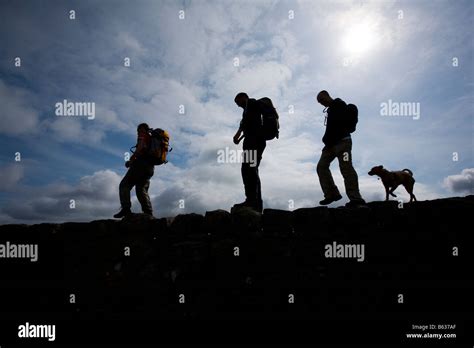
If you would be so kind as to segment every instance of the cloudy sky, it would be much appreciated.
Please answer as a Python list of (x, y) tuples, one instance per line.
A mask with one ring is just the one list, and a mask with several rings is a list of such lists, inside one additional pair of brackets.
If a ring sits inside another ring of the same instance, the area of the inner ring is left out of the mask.
[[(265, 207), (285, 209), (316, 206), (322, 195), (315, 169), (322, 146), (321, 139), (324, 131), (322, 107), (315, 102), (315, 96), (321, 88), (359, 107), (359, 128), (353, 135), (353, 160), (360, 179), (361, 193), (367, 201), (384, 199), (384, 190), (380, 181), (367, 175), (371, 167), (381, 164), (392, 171), (410, 167), (416, 178), (415, 193), (419, 200), (472, 194), (474, 179), (473, 136), (473, 45), (471, 28), (474, 6), (472, 1), (269, 1), (262, 0), (179, 1), (12, 1), (0, 0), (0, 223), (32, 223), (44, 221), (84, 221), (109, 217), (119, 209), (118, 184), (125, 173), (124, 154), (136, 142), (136, 124), (143, 122), (169, 131), (173, 148), (167, 164), (156, 168), (150, 189), (156, 217), (229, 208), (244, 199), (239, 163), (217, 163), (217, 150), (239, 148), (231, 142), (241, 117), (241, 110), (232, 102), (236, 92), (245, 91), (252, 97), (270, 97), (280, 113), (280, 139), (268, 142), (260, 170)], [(63, 100), (95, 103), (95, 117), (57, 117), (54, 104)], [(386, 116), (381, 114), (381, 103), (396, 102), (420, 106), (420, 115)], [(342, 193), (344, 187), (335, 161), (332, 168)], [(409, 195), (401, 187), (396, 192), (406, 201)], [(75, 210), (70, 208), (71, 198), (76, 202)], [(135, 199), (132, 209), (140, 211)], [(126, 58), (130, 58), (130, 67), (124, 64)]]

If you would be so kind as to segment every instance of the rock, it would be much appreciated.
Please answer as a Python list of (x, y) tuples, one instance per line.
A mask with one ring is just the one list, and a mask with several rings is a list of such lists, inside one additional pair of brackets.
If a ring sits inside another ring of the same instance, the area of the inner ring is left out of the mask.
[(223, 236), (230, 233), (229, 226), (231, 226), (231, 214), (224, 210), (215, 210), (206, 212), (204, 219), (204, 223), (203, 227), (205, 231), (212, 235), (217, 236)]
[(293, 211), (293, 216), (292, 223), (295, 233), (300, 236), (305, 236), (305, 238), (319, 238), (328, 237), (329, 233), (330, 221), (330, 217), (329, 208), (325, 207), (317, 207), (313, 208), (301, 208)]
[(262, 236), (262, 215), (249, 207), (241, 206), (234, 206), (231, 210), (231, 216), (232, 226), (233, 232), (239, 235), (244, 236)]
[[(315, 315), (329, 316), (338, 310), (362, 310), (371, 315), (379, 315), (382, 309), (393, 309), (393, 295), (402, 289), (409, 300), (404, 305), (404, 311), (416, 311), (413, 289), (418, 289), (421, 297), (446, 307), (446, 298), (458, 309), (469, 301), (470, 268), (468, 247), (472, 244), (470, 229), (474, 205), (473, 196), (402, 204), (400, 209), (397, 201), (369, 203), (370, 209), (335, 209), (323, 207), (298, 209), (292, 212), (267, 208), (262, 215), (246, 207), (234, 207), (231, 212), (220, 210), (207, 212), (205, 216), (194, 214), (179, 215), (173, 219), (153, 219), (139, 214), (123, 220), (106, 220), (78, 223), (0, 226), (0, 244), (10, 241), (27, 244), (39, 243), (38, 263), (0, 259), (0, 316), (21, 321), (32, 304), (38, 313), (65, 313), (64, 296), (74, 291), (78, 297), (82, 318), (127, 319), (135, 318), (149, 320), (190, 317), (217, 319), (232, 318), (252, 319), (257, 315), (264, 319), (284, 318), (288, 313), (287, 300), (289, 291), (296, 293), (296, 303), (291, 310), (295, 318), (310, 319)], [(365, 246), (365, 257), (362, 263), (348, 257), (332, 258), (325, 256), (325, 246), (333, 241), (350, 244), (359, 243)], [(177, 294), (186, 294), (186, 306), (176, 305)], [(453, 247), (459, 247), (459, 256), (453, 256)]]
[(140, 213), (133, 213), (131, 214), (126, 216), (121, 220), (120, 221), (125, 224), (133, 224), (140, 223), (144, 221), (150, 221), (154, 219), (155, 219), (155, 217), (148, 214)]
[(204, 218), (202, 215), (191, 213), (193, 214), (181, 214), (175, 217), (170, 226), (170, 231), (173, 236), (178, 236), (182, 238), (183, 237), (194, 234), (200, 234), (204, 233), (202, 226), (204, 222)]
[(294, 230), (292, 224), (292, 219), (293, 215), (290, 211), (271, 209), (265, 209), (263, 216), (263, 235), (267, 237), (275, 237), (286, 238), (294, 234)]
[(333, 238), (343, 238), (349, 231), (352, 241), (367, 232), (366, 226), (371, 224), (372, 215), (370, 208), (338, 208), (338, 209), (329, 209), (329, 233), (328, 237)]

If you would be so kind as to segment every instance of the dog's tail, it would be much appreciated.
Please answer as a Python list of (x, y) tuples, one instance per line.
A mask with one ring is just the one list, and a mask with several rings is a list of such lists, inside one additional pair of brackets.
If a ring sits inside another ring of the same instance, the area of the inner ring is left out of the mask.
[(409, 169), (403, 169), (402, 171), (408, 172), (410, 175), (411, 176), (413, 177), (413, 172)]

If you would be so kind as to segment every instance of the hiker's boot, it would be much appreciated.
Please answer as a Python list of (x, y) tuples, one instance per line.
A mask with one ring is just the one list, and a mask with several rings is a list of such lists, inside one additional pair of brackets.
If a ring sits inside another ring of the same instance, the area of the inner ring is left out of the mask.
[(131, 215), (132, 213), (130, 208), (122, 208), (118, 213), (114, 215), (114, 218), (122, 218)]
[(320, 205), (328, 205), (341, 199), (342, 199), (342, 196), (339, 194), (336, 195), (327, 197), (319, 202)]
[(251, 200), (247, 200), (243, 202), (235, 205), (235, 207), (246, 207), (250, 208), (255, 211), (262, 214), (263, 202), (259, 202)]
[(254, 207), (254, 204), (249, 200), (245, 200), (244, 202), (240, 203), (234, 205), (234, 207)]
[(147, 215), (151, 217), (155, 217), (153, 215), (153, 212), (151, 211), (143, 211), (143, 214)]

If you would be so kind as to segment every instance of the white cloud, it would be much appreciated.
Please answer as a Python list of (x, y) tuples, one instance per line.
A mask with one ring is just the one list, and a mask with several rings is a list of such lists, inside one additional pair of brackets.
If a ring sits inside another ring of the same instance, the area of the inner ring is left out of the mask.
[(14, 189), (18, 182), (23, 178), (24, 174), (23, 167), (19, 164), (9, 164), (11, 165), (4, 166), (0, 168), (0, 190), (5, 190), (5, 191)]
[(94, 122), (84, 117), (58, 117), (49, 124), (49, 128), (52, 132), (56, 140), (64, 142), (78, 142), (85, 145), (98, 144), (102, 140), (105, 135), (105, 133), (99, 129), (91, 127), (86, 127), (81, 123)]
[(20, 135), (30, 133), (35, 133), (39, 131), (38, 126), (39, 114), (37, 110), (32, 106), (33, 102), (36, 98), (32, 93), (25, 89), (6, 84), (6, 83), (0, 80), (0, 100), (2, 101), (2, 105), (0, 109), (0, 133), (11, 135)]
[(451, 192), (463, 194), (474, 194), (474, 168), (467, 168), (462, 170), (460, 174), (451, 175), (445, 178), (443, 182), (444, 186), (450, 190)]
[[(119, 207), (118, 200), (118, 186), (121, 179), (115, 172), (108, 170), (103, 170), (95, 173), (91, 175), (82, 177), (76, 185), (70, 185), (58, 183), (39, 187), (25, 187), (17, 188), (17, 195), (12, 200), (9, 205), (1, 209), (0, 215), (7, 216), (18, 221), (39, 222), (86, 221), (103, 218), (110, 218), (115, 208)], [(70, 200), (75, 200), (76, 209), (70, 209)], [(112, 201), (118, 201), (114, 207)]]
[(242, 68), (235, 68), (229, 61), (229, 66), (218, 67), (216, 71), (212, 76), (212, 80), (216, 82), (216, 92), (220, 98), (233, 98), (238, 92), (243, 91), (247, 92), (251, 96), (264, 96), (268, 95), (274, 99), (281, 96), (282, 89), (286, 90), (288, 81), (292, 78), (292, 73), (289, 67), (284, 64), (272, 61), (266, 62), (252, 61), (246, 62), (244, 57), (242, 57)]
[[(124, 50), (129, 52), (129, 55), (133, 54), (134, 55), (138, 55), (142, 54), (146, 52), (146, 50), (138, 40), (131, 33), (125, 32), (121, 32), (116, 36), (117, 44), (122, 46)], [(131, 58), (130, 55), (129, 58)]]

